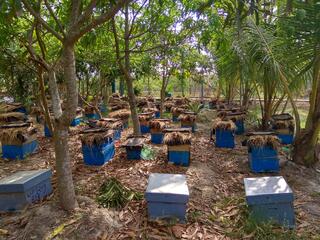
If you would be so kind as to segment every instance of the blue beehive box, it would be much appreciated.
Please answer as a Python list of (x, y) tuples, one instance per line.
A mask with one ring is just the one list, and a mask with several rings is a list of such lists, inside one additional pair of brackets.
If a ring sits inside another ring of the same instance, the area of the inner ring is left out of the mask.
[(234, 136), (234, 132), (231, 130), (226, 130), (217, 128), (215, 131), (216, 138), (216, 142), (215, 143), (216, 147), (225, 148), (234, 148), (235, 146)]
[(52, 137), (53, 136), (51, 132), (50, 131), (50, 130), (46, 124), (44, 126), (44, 133), (45, 137)]
[(140, 129), (142, 134), (150, 133), (150, 127), (148, 125), (144, 125), (140, 124)]
[(114, 129), (114, 140), (120, 140), (121, 136), (121, 129)]
[(292, 134), (277, 134), (277, 135), (280, 140), (282, 144), (292, 144), (294, 140), (294, 135)]
[(172, 163), (176, 165), (189, 166), (190, 164), (190, 151), (191, 145), (187, 144), (183, 145), (180, 145), (168, 146), (168, 162)]
[(172, 121), (174, 122), (178, 122), (179, 121), (178, 116), (172, 115)]
[(27, 111), (25, 107), (23, 106), (21, 107), (20, 107), (14, 110), (16, 112), (20, 112), (26, 114), (27, 114)]
[(101, 166), (114, 157), (115, 152), (115, 148), (113, 140), (110, 137), (105, 143), (98, 145), (94, 145), (90, 146), (83, 144), (82, 147), (84, 162), (87, 165)]
[(126, 151), (127, 159), (130, 160), (137, 160), (141, 159), (141, 152), (144, 145), (145, 138), (139, 137), (132, 137), (134, 138), (130, 138), (121, 146), (125, 147)]
[(282, 176), (278, 176), (274, 177), (244, 178), (244, 180), (246, 199), (252, 217), (258, 222), (269, 222), (278, 224), (283, 226), (292, 228), (295, 224), (294, 210), (293, 203), (294, 197), (291, 189), (288, 185), (285, 180)]
[(77, 126), (81, 123), (81, 121), (82, 118), (81, 117), (76, 117), (78, 118), (74, 118), (71, 123), (70, 126), (74, 126), (72, 127)]
[(2, 156), (3, 158), (12, 159), (23, 159), (30, 154), (34, 153), (37, 150), (38, 146), (38, 142), (35, 138), (34, 140), (26, 142), (22, 144), (18, 145), (11, 145), (3, 144), (2, 147)]
[(51, 170), (43, 169), (44, 170), (21, 171), (0, 180), (0, 211), (10, 211), (21, 210), (29, 204), (39, 201), (50, 194), (52, 192), (51, 179)]
[(235, 134), (240, 135), (244, 133), (245, 132), (244, 121), (242, 118), (241, 120), (237, 120), (235, 121), (236, 129)]
[(99, 114), (95, 113), (91, 113), (89, 114), (85, 114), (85, 117), (89, 119), (94, 119), (99, 120), (100, 118)]
[(106, 114), (108, 113), (108, 109), (105, 103), (101, 103), (100, 105), (99, 103), (99, 109), (101, 113)]
[(123, 128), (126, 129), (127, 129), (129, 125), (128, 122), (127, 120), (127, 122), (123, 122)]
[(160, 132), (151, 132), (151, 142), (154, 144), (161, 144), (163, 143), (164, 133)]
[(181, 121), (181, 128), (190, 128), (192, 131), (194, 133), (196, 129), (196, 123), (194, 122), (187, 122)]
[(149, 220), (166, 219), (176, 219), (183, 223), (186, 221), (186, 212), (187, 204), (189, 200), (189, 192), (187, 184), (185, 175), (177, 174), (166, 174), (152, 173), (149, 177), (147, 189), (145, 193), (145, 197), (147, 201), (148, 208), (148, 212)]
[(279, 170), (279, 160), (277, 151), (269, 146), (265, 146), (261, 147), (249, 147), (248, 152), (249, 164), (252, 171), (256, 173), (265, 172), (278, 172)]

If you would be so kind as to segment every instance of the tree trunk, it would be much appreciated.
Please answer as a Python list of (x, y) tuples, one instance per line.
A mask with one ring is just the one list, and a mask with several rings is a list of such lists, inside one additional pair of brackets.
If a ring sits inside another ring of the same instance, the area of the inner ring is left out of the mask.
[(163, 80), (161, 89), (160, 94), (160, 117), (163, 118), (164, 109), (165, 93), (166, 89), (164, 80)]
[(54, 140), (56, 160), (56, 168), (58, 179), (58, 187), (60, 203), (63, 209), (70, 211), (77, 207), (77, 204), (73, 182), (71, 164), (68, 143), (68, 131), (71, 120), (75, 117), (78, 100), (78, 94), (76, 78), (74, 46), (64, 46), (62, 58), (63, 62), (64, 77), (67, 88), (67, 107), (62, 113), (58, 89), (54, 78), (50, 80), (52, 103), (54, 107), (54, 116), (55, 120), (54, 125)]
[(124, 35), (125, 41), (125, 59), (124, 57), (125, 63), (125, 68), (124, 70), (125, 74), (124, 74), (126, 82), (128, 94), (130, 108), (131, 110), (131, 115), (133, 123), (133, 130), (134, 130), (133, 134), (136, 135), (141, 135), (140, 125), (136, 107), (136, 101), (135, 97), (133, 84), (133, 80), (131, 76), (130, 61), (130, 53), (129, 24), (129, 8), (128, 4), (126, 4), (125, 9), (125, 31)]
[(74, 209), (77, 205), (75, 194), (73, 181), (72, 176), (72, 171), (70, 157), (69, 153), (68, 138), (68, 127), (67, 127), (60, 123), (61, 124), (55, 124), (54, 133), (54, 144), (56, 159), (56, 165), (58, 190), (60, 203), (63, 208), (64, 209), (69, 211)]
[(319, 82), (320, 78), (320, 56), (316, 53), (316, 58), (314, 62), (313, 75), (313, 86), (311, 95), (310, 100), (310, 106), (307, 120), (305, 129), (303, 130), (296, 136), (294, 144), (293, 158), (294, 162), (308, 166), (312, 166), (319, 160), (316, 154), (316, 149), (318, 144), (319, 144), (320, 124), (320, 86)]

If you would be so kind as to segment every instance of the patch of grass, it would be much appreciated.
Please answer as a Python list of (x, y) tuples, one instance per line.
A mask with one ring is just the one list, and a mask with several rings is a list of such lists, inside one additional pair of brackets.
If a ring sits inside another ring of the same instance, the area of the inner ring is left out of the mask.
[(97, 197), (97, 202), (102, 206), (106, 208), (121, 208), (125, 206), (129, 201), (134, 200), (142, 200), (143, 198), (143, 194), (138, 192), (136, 192), (122, 185), (118, 180), (114, 178), (110, 178), (103, 183), (100, 188), (99, 193)]
[(203, 214), (201, 211), (197, 210), (191, 210), (188, 214), (188, 222), (197, 222)]
[(244, 239), (267, 240), (294, 240), (311, 239), (306, 237), (298, 236), (295, 231), (277, 226), (270, 223), (257, 223), (252, 217), (247, 206), (244, 198), (234, 197), (228, 197), (221, 200), (214, 205), (212, 213), (213, 213), (208, 219), (220, 225), (220, 227), (226, 230), (225, 234), (232, 239)]
[(309, 195), (312, 197), (320, 197), (320, 192), (313, 192)]

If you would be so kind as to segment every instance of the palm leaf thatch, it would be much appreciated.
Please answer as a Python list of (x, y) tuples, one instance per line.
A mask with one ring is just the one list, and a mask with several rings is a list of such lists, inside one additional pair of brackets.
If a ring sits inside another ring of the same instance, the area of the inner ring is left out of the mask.
[(90, 146), (97, 145), (95, 146), (104, 144), (107, 140), (112, 138), (113, 136), (113, 130), (109, 130), (103, 129), (99, 128), (101, 129), (87, 129), (82, 132), (81, 133), (80, 139), (82, 143), (82, 144)]
[(8, 145), (20, 145), (34, 139), (34, 134), (36, 134), (37, 130), (36, 128), (29, 125), (29, 126), (20, 127), (16, 127), (4, 128), (6, 126), (2, 126), (1, 130), (0, 131), (0, 140), (3, 145), (5, 144)]
[(23, 105), (20, 103), (4, 103), (6, 104), (1, 104), (0, 107), (0, 112), (5, 113), (12, 112), (22, 107)]
[(24, 113), (16, 112), (7, 112), (9, 113), (4, 113), (0, 114), (0, 122), (8, 122), (25, 121), (26, 119), (26, 117)]
[(138, 116), (138, 118), (140, 122), (147, 122), (151, 120), (151, 118), (152, 120), (154, 116), (154, 112), (148, 112), (146, 113), (140, 113)]
[(196, 120), (196, 115), (192, 114), (180, 114), (178, 118), (180, 121), (185, 122), (195, 122)]
[(130, 117), (131, 113), (130, 110), (126, 109), (121, 109), (110, 113), (109, 116), (109, 117), (113, 118), (117, 118), (122, 120), (126, 120)]
[(222, 120), (221, 118), (217, 118), (213, 121), (212, 128), (215, 129), (229, 130), (234, 131), (236, 128), (236, 126), (233, 121), (229, 120)]
[(169, 132), (171, 133), (166, 133), (163, 140), (164, 144), (169, 145), (167, 146), (184, 145), (190, 145), (191, 143), (191, 134), (189, 134), (178, 132)]
[(144, 113), (153, 112), (154, 113), (158, 111), (159, 110), (155, 107), (145, 107), (147, 108), (143, 108), (142, 111)]
[(97, 121), (96, 123), (96, 127), (102, 128), (113, 129), (121, 129), (123, 126), (123, 124), (120, 120), (115, 122), (109, 121)]
[(154, 120), (153, 120), (149, 122), (149, 126), (151, 130), (161, 130), (165, 129), (166, 125), (167, 124), (163, 121), (159, 121), (156, 119)]
[(276, 150), (280, 149), (281, 143), (280, 145), (280, 140), (277, 136), (271, 135), (258, 135), (254, 136), (250, 136), (247, 143), (249, 147), (260, 148), (266, 147), (266, 146), (270, 147), (275, 150)]
[(171, 110), (172, 114), (175, 115), (179, 115), (183, 113), (184, 113), (184, 112), (186, 109), (182, 107), (172, 107)]

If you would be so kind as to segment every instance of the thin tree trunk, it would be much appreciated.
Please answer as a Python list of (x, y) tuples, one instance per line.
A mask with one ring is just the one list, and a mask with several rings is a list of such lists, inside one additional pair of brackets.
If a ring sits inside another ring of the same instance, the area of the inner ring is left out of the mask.
[(43, 70), (42, 66), (38, 66), (38, 79), (40, 91), (41, 100), (43, 107), (43, 111), (45, 118), (46, 125), (47, 125), (51, 133), (53, 133), (53, 125), (50, 116), (50, 114), (46, 97), (44, 81), (43, 76)]
[[(54, 140), (56, 159), (56, 167), (58, 178), (58, 186), (60, 205), (66, 210), (73, 210), (77, 205), (72, 175), (71, 161), (69, 152), (68, 141), (68, 131), (71, 120), (75, 117), (78, 100), (78, 95), (76, 79), (75, 60), (74, 50), (73, 46), (64, 46), (62, 58), (63, 60), (64, 74), (68, 92), (67, 99), (67, 107), (61, 116), (61, 108), (60, 102), (52, 102), (56, 109), (54, 112), (55, 121), (54, 132)], [(56, 92), (57, 96), (52, 96), (55, 101), (60, 100), (58, 92)], [(55, 93), (54, 89), (51, 93)]]
[(295, 140), (294, 144), (293, 158), (294, 162), (308, 166), (312, 166), (319, 160), (316, 154), (316, 149), (319, 144), (320, 124), (320, 83), (319, 85), (320, 77), (320, 56), (316, 53), (316, 58), (314, 63), (313, 76), (313, 86), (311, 95), (310, 102), (310, 106), (308, 116), (308, 120), (307, 120), (305, 129), (301, 130), (299, 134), (297, 134)]
[(133, 85), (133, 80), (130, 74), (130, 70), (129, 39), (129, 20), (128, 5), (126, 5), (125, 10), (125, 62), (125, 66), (122, 64), (120, 56), (120, 51), (118, 37), (116, 29), (115, 20), (113, 19), (112, 23), (112, 27), (114, 36), (116, 52), (117, 61), (121, 71), (126, 81), (128, 94), (130, 110), (131, 110), (131, 116), (133, 123), (134, 136), (135, 135), (141, 135), (140, 125), (136, 108), (136, 103)]

